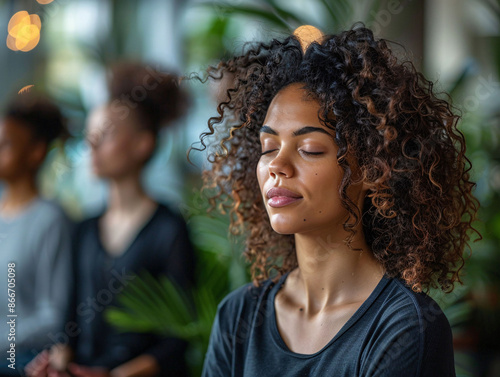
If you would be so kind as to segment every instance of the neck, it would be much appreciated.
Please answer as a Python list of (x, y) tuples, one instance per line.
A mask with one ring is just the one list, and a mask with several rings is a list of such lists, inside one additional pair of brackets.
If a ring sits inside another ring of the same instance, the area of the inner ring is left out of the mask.
[(0, 207), (0, 213), (7, 215), (13, 215), (22, 211), (26, 205), (39, 195), (36, 185), (35, 177), (28, 175), (6, 182), (5, 192), (2, 199), (2, 204)]
[(112, 179), (110, 183), (110, 194), (107, 212), (126, 214), (134, 213), (146, 203), (150, 203), (153, 202), (144, 191), (140, 181), (140, 172), (139, 172), (117, 179)]
[(313, 315), (332, 305), (339, 305), (360, 300), (364, 301), (384, 274), (383, 268), (375, 258), (366, 242), (361, 228), (359, 228), (352, 242), (351, 249), (342, 241), (347, 237), (346, 232), (335, 237), (330, 233), (321, 235), (295, 234), (295, 243), (298, 262), (298, 269), (294, 271), (296, 286), (302, 297), (302, 302), (306, 308), (306, 313)]

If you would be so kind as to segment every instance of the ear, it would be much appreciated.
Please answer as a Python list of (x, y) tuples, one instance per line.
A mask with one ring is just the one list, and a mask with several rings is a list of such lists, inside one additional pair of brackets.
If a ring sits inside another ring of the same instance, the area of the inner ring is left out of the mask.
[(46, 142), (38, 141), (34, 143), (33, 143), (32, 147), (29, 153), (28, 160), (31, 168), (35, 170), (39, 168), (42, 164), (46, 156), (48, 147)]
[(137, 157), (140, 161), (146, 161), (150, 157), (153, 152), (155, 147), (156, 141), (155, 137), (152, 132), (144, 131), (139, 133), (134, 149)]

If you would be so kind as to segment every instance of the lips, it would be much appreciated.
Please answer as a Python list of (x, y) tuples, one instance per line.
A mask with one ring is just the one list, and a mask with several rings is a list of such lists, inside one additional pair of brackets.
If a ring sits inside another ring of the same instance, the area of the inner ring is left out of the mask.
[(274, 187), (268, 190), (266, 194), (268, 198), (268, 205), (272, 207), (282, 207), (296, 202), (303, 198), (302, 196), (294, 192), (284, 188), (278, 187)]

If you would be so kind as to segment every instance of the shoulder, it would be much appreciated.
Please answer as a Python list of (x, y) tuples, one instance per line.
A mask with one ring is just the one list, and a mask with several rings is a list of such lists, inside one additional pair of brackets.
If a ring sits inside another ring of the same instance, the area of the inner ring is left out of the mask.
[(96, 215), (89, 217), (85, 218), (79, 221), (76, 225), (77, 232), (80, 232), (85, 231), (94, 226), (97, 224), (102, 214), (98, 214), (100, 215)]
[(33, 206), (29, 214), (29, 218), (32, 223), (37, 224), (36, 226), (45, 236), (50, 237), (58, 233), (61, 236), (70, 236), (74, 230), (75, 224), (67, 215), (61, 206), (56, 201), (39, 198)]
[(451, 327), (445, 315), (437, 303), (427, 294), (414, 292), (399, 279), (389, 279), (388, 283), (377, 299), (370, 313), (371, 326), (367, 334), (368, 344), (365, 350), (363, 366), (367, 376), (379, 376), (392, 375), (396, 376), (403, 375), (405, 371), (412, 370), (413, 376), (449, 376), (454, 375), (454, 365)]
[(55, 222), (72, 223), (72, 222), (58, 203), (53, 200), (38, 198), (35, 204), (34, 209), (37, 215), (35, 216), (39, 216), (46, 222)]
[(154, 219), (157, 224), (161, 226), (168, 226), (168, 228), (179, 231), (186, 228), (186, 222), (184, 218), (180, 212), (175, 210), (171, 206), (167, 204), (162, 202), (158, 202), (158, 207), (154, 214)]
[(250, 305), (256, 304), (260, 296), (262, 296), (263, 292), (273, 284), (270, 280), (266, 280), (256, 287), (253, 283), (247, 283), (240, 287), (234, 290), (225, 296), (221, 301), (218, 306), (218, 310), (226, 310), (233, 311), (241, 308), (245, 306)]
[(406, 320), (410, 329), (404, 336), (408, 341), (418, 345), (420, 366), (420, 376), (455, 376), (454, 364), (453, 337), (450, 324), (446, 316), (437, 302), (428, 295), (422, 292), (418, 293), (414, 292), (402, 282), (397, 279), (396, 283), (401, 291), (408, 296), (408, 301), (411, 302), (403, 312), (407, 316), (400, 321)]
[(157, 215), (158, 215), (163, 218), (173, 219), (177, 219), (178, 220), (183, 218), (180, 212), (175, 210), (172, 206), (164, 202), (157, 202), (157, 211), (156, 209)]
[[(218, 305), (216, 314), (211, 331), (208, 349), (205, 357), (202, 376), (225, 376), (234, 375), (233, 370), (236, 345), (245, 343), (243, 339), (248, 339), (249, 329), (252, 318), (264, 295), (272, 284), (270, 281), (266, 281), (257, 287), (250, 283), (244, 285), (228, 294)], [(243, 334), (237, 329), (243, 329)]]
[(398, 279), (391, 279), (383, 295), (383, 317), (385, 321), (396, 322), (402, 321), (406, 322), (406, 326), (410, 325), (423, 334), (432, 331), (445, 331), (450, 330), (449, 322), (438, 304), (429, 296), (423, 292), (417, 293)]
[(73, 236), (75, 249), (80, 249), (86, 242), (83, 241), (92, 241), (99, 237), (96, 231), (98, 228), (98, 223), (103, 214), (104, 213), (98, 213), (84, 218), (80, 220), (75, 224)]
[(252, 283), (248, 283), (227, 294), (222, 301), (218, 304), (217, 311), (217, 315), (219, 326), (226, 332), (234, 333), (238, 324), (242, 322), (249, 323), (252, 317), (265, 295), (275, 284), (269, 279), (256, 286)]

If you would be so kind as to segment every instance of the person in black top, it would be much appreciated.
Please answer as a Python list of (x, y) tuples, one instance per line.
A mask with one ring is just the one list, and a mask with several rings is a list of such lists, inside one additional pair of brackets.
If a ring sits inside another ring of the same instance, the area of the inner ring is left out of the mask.
[(205, 185), (215, 188), (211, 206), (231, 209), (230, 231), (247, 236), (245, 254), (251, 264), (253, 281), (229, 294), (218, 306), (204, 363), (203, 377), (230, 376), (326, 376), (447, 377), (455, 375), (452, 336), (449, 322), (435, 301), (424, 292), (432, 287), (451, 292), (464, 262), (462, 254), (469, 241), (478, 201), (473, 197), (464, 137), (457, 128), (457, 118), (448, 102), (435, 96), (432, 83), (418, 73), (411, 62), (398, 60), (385, 40), (375, 38), (372, 31), (360, 24), (348, 30), (329, 36), (310, 26), (301, 27), (285, 39), (247, 45), (245, 52), (208, 69), (209, 77), (226, 85), (217, 109), (219, 115), (209, 120), (209, 130), (200, 136), (203, 151), (207, 147), (212, 168), (204, 173)]
[(189, 239), (188, 230), (182, 217), (163, 204), (157, 204), (151, 215), (119, 254), (110, 253), (101, 239), (100, 223), (104, 215), (97, 216), (85, 221), (80, 225), (76, 236), (77, 248), (76, 295), (78, 299), (76, 309), (76, 319), (80, 332), (74, 343), (75, 363), (87, 366), (105, 367), (107, 369), (126, 369), (135, 370), (150, 363), (158, 365), (161, 376), (185, 376), (187, 372), (184, 362), (185, 342), (175, 338), (162, 338), (153, 334), (125, 333), (117, 333), (104, 319), (104, 309), (109, 305), (118, 305), (116, 297), (137, 274), (147, 271), (156, 277), (165, 275), (171, 278), (182, 287), (188, 288), (193, 281), (193, 263), (194, 255)]
[(153, 155), (160, 127), (169, 124), (183, 114), (187, 101), (186, 95), (179, 86), (178, 77), (134, 63), (121, 63), (113, 68), (109, 86), (111, 98), (108, 103), (92, 112), (87, 125), (87, 140), (91, 147), (92, 165), (95, 174), (109, 181), (110, 192), (108, 205), (103, 213), (80, 223), (75, 236), (75, 296), (73, 320), (78, 326), (69, 344), (74, 357), (68, 365), (68, 347), (55, 347), (50, 355), (46, 352), (39, 355), (27, 368), (29, 376), (43, 376), (47, 375), (92, 377), (111, 376), (188, 376), (188, 370), (185, 358), (187, 343), (180, 339), (143, 333), (120, 333), (105, 320), (104, 313), (108, 306), (119, 306), (118, 295), (137, 275), (145, 271), (156, 277), (165, 275), (186, 290), (193, 285), (195, 257), (186, 223), (180, 214), (149, 197), (141, 186), (141, 175), (144, 165)]

